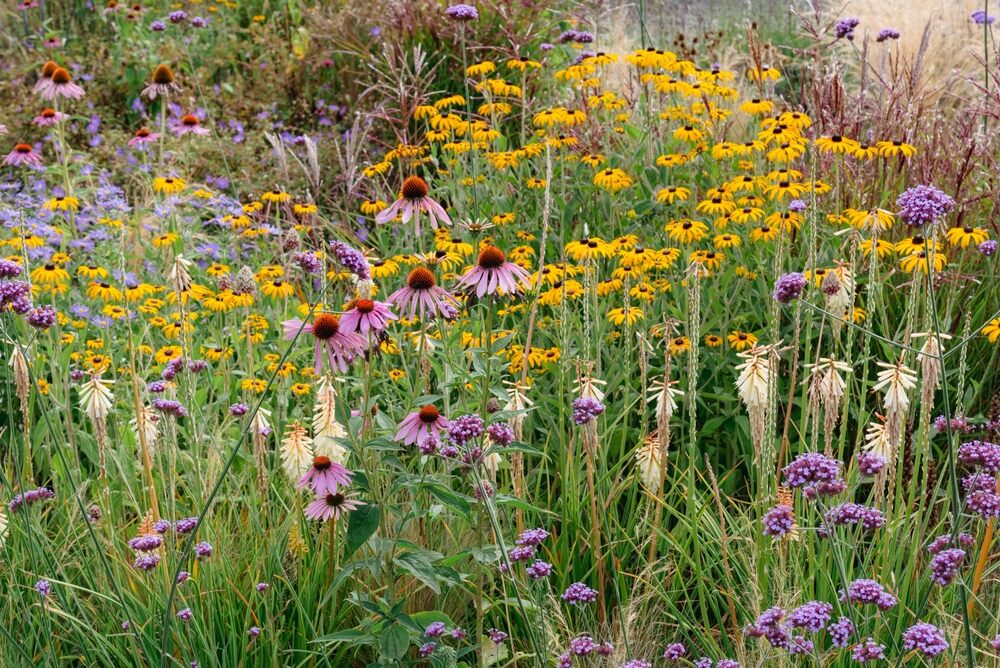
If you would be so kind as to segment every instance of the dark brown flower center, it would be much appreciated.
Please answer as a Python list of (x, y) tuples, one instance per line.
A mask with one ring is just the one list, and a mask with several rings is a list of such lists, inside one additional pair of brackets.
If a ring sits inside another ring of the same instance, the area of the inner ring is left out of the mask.
[(160, 64), (155, 69), (152, 77), (153, 83), (161, 85), (168, 85), (174, 83), (174, 75), (170, 67), (165, 64)]
[(427, 196), (429, 192), (429, 188), (426, 182), (420, 176), (409, 176), (404, 181), (402, 187), (402, 197), (409, 200), (418, 200)]
[(54, 71), (51, 77), (51, 81), (55, 84), (62, 85), (70, 83), (71, 79), (69, 72), (65, 69), (60, 67)]
[(484, 269), (496, 269), (504, 265), (506, 261), (504, 253), (498, 248), (494, 246), (486, 246), (480, 253), (478, 259), (478, 266)]
[(148, 137), (152, 132), (146, 128), (141, 128), (134, 134), (138, 138), (144, 138)]
[(339, 318), (333, 314), (325, 313), (320, 313), (314, 319), (312, 333), (315, 338), (322, 340), (328, 340), (337, 334), (339, 330)]
[(32, 152), (32, 147), (28, 144), (24, 143), (20, 143), (15, 146), (14, 150), (18, 153), (25, 154)]
[(332, 465), (332, 461), (329, 457), (320, 455), (314, 458), (313, 464), (313, 468), (317, 471), (323, 472), (330, 469)]
[(357, 299), (355, 302), (355, 307), (359, 312), (364, 313), (370, 313), (375, 310), (375, 305), (374, 301), (366, 299)]
[(199, 120), (195, 115), (191, 114), (185, 114), (181, 119), (181, 123), (186, 126), (191, 126), (191, 127), (199, 125)]
[(843, 140), (842, 136), (838, 135), (834, 135), (830, 138), (832, 142), (837, 143), (841, 142)]
[(325, 498), (325, 502), (329, 507), (333, 508), (337, 508), (343, 505), (346, 499), (345, 495), (339, 492), (334, 494), (327, 494)]
[(42, 76), (46, 78), (51, 78), (54, 72), (59, 68), (58, 64), (53, 61), (47, 61), (43, 67), (42, 72)]
[(428, 424), (434, 423), (441, 415), (434, 405), (424, 405), (420, 410), (418, 414), (421, 422)]
[(46, 108), (42, 110), (40, 115), (44, 118), (54, 118), (56, 115), (56, 111), (51, 108)]
[(434, 274), (429, 269), (422, 267), (417, 267), (411, 271), (407, 279), (407, 283), (408, 287), (414, 290), (428, 290), (436, 285)]

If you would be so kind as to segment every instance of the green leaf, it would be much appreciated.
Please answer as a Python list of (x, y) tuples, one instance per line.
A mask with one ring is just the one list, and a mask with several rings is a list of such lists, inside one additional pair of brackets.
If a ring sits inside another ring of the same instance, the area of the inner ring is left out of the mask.
[(428, 552), (422, 552), (412, 551), (401, 554), (394, 560), (397, 565), (407, 571), (435, 593), (440, 593), (440, 588), (435, 570), (431, 559)]
[(344, 560), (349, 559), (377, 530), (380, 520), (380, 511), (377, 505), (367, 504), (350, 512), (344, 556)]
[(347, 643), (353, 646), (365, 644), (368, 645), (373, 645), (375, 641), (374, 636), (358, 629), (349, 629), (325, 635), (315, 639), (311, 642), (332, 644), (339, 643)]
[(406, 653), (409, 646), (409, 632), (400, 624), (394, 623), (383, 631), (380, 640), (379, 648), (382, 656), (397, 660), (402, 658)]

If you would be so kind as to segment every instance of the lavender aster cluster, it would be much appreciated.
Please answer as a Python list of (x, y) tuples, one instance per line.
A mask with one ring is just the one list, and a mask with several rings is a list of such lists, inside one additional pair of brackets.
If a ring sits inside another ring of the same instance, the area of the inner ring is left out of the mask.
[(843, 39), (854, 40), (854, 29), (860, 24), (860, 20), (855, 17), (847, 17), (837, 21), (834, 27), (836, 39)]
[(803, 274), (798, 272), (793, 272), (782, 275), (776, 280), (773, 294), (773, 298), (781, 304), (787, 304), (794, 300), (800, 298), (807, 284), (807, 282)]
[(572, 605), (576, 605), (592, 603), (597, 600), (597, 591), (580, 582), (572, 583), (561, 595), (561, 599)]
[(605, 412), (605, 405), (596, 399), (588, 397), (581, 397), (574, 400), (572, 404), (573, 413), (572, 418), (575, 424), (579, 426), (589, 423)]
[(371, 280), (371, 273), (370, 266), (367, 260), (361, 252), (345, 243), (335, 240), (330, 243), (331, 250), (339, 262), (343, 266), (355, 275), (360, 280)]
[(903, 647), (907, 650), (916, 650), (928, 658), (932, 658), (948, 650), (949, 644), (940, 629), (928, 623), (918, 622), (906, 630), (903, 635)]
[(953, 209), (955, 205), (954, 199), (935, 187), (926, 185), (918, 185), (903, 192), (897, 199), (898, 215), (901, 220), (912, 227), (920, 227), (934, 222), (943, 217)]

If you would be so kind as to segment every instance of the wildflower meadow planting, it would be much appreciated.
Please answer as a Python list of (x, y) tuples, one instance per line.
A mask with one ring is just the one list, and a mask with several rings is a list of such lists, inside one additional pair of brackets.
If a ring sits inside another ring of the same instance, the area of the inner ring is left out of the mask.
[(532, 0), (330, 2), (197, 0), (146, 3), (20, 0), (0, 10), (0, 483), (0, 666), (324, 666), (545, 667), (1000, 666), (1000, 256), (1000, 76), (995, 2), (695, 3)]

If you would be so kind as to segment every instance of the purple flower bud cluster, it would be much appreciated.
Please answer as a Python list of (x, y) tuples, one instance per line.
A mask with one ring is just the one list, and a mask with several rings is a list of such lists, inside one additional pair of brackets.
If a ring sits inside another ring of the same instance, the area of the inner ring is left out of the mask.
[(501, 447), (505, 447), (514, 441), (515, 435), (510, 426), (502, 422), (490, 424), (487, 428), (487, 433), (492, 443)]
[(429, 638), (438, 638), (444, 635), (446, 628), (445, 622), (433, 622), (424, 630), (424, 637)]
[(154, 394), (159, 394), (165, 392), (168, 386), (162, 381), (156, 380), (158, 381), (153, 381), (147, 384), (147, 392)]
[(973, 427), (965, 416), (956, 416), (949, 420), (945, 415), (939, 415), (934, 420), (933, 424), (935, 429), (939, 432), (945, 432), (949, 427), (953, 431), (968, 433), (973, 431)]
[(296, 253), (293, 257), (293, 261), (307, 274), (314, 274), (319, 272), (323, 267), (322, 260), (313, 252), (308, 251)]
[(172, 415), (179, 418), (188, 416), (188, 413), (186, 409), (179, 401), (159, 398), (152, 400), (152, 406), (154, 409), (166, 414)]
[(464, 445), (473, 440), (480, 437), (484, 432), (484, 426), (482, 418), (478, 415), (474, 414), (466, 414), (453, 419), (447, 427), (447, 433), (450, 440), (457, 445)]
[(135, 551), (140, 552), (151, 552), (158, 549), (162, 545), (163, 541), (162, 536), (155, 534), (147, 534), (130, 539), (128, 542), (129, 547)]
[(589, 423), (605, 412), (605, 405), (596, 399), (589, 397), (582, 397), (575, 399), (572, 403), (573, 412), (572, 417), (574, 423), (579, 426)]
[(185, 365), (184, 358), (180, 357), (172, 359), (166, 363), (162, 372), (161, 373), (161, 379), (168, 381), (172, 381), (177, 375), (177, 374), (183, 370)]
[(871, 579), (857, 579), (849, 584), (847, 592), (841, 591), (840, 600), (843, 602), (848, 601), (858, 604), (874, 604), (881, 610), (888, 610), (895, 606), (898, 601), (896, 597), (884, 589), (882, 585)]
[(46, 579), (41, 579), (36, 582), (34, 587), (38, 594), (43, 598), (47, 598), (51, 593), (51, 586), (50, 582)]
[(890, 40), (895, 40), (899, 39), (900, 35), (899, 31), (892, 28), (884, 28), (877, 33), (876, 41), (880, 43)]
[(553, 568), (551, 564), (541, 560), (537, 560), (525, 569), (526, 574), (533, 579), (538, 580), (547, 577), (552, 574)]
[(450, 19), (461, 22), (476, 20), (479, 16), (476, 8), (470, 5), (462, 3), (458, 3), (447, 8), (445, 13)]
[(53, 326), (56, 322), (56, 312), (55, 308), (49, 305), (44, 305), (33, 309), (27, 314), (25, 319), (27, 323), (35, 329), (46, 330)]
[(801, 213), (807, 210), (808, 206), (804, 200), (798, 199), (794, 199), (789, 202), (788, 207), (789, 211), (796, 213)]
[(782, 304), (787, 304), (801, 297), (805, 288), (807, 285), (807, 281), (802, 273), (798, 272), (793, 272), (784, 274), (777, 279), (774, 286), (773, 298), (778, 302)]
[(53, 491), (44, 486), (15, 495), (8, 503), (8, 511), (12, 513), (19, 512), (23, 507), (27, 507), (44, 500), (52, 499), (55, 495)]
[(160, 554), (153, 552), (147, 553), (138, 553), (133, 563), (133, 568), (137, 570), (150, 571), (156, 568), (161, 559)]
[(995, 22), (995, 17), (988, 14), (984, 9), (977, 9), (970, 14), (970, 19), (977, 25), (991, 25)]
[(366, 258), (361, 252), (345, 243), (335, 240), (330, 243), (330, 247), (332, 252), (337, 259), (339, 263), (361, 280), (371, 280), (371, 274), (370, 266)]
[(1000, 445), (983, 441), (975, 440), (961, 444), (958, 451), (958, 459), (960, 463), (981, 468), (987, 473), (994, 474), (1000, 472)]
[(779, 538), (785, 535), (794, 527), (795, 521), (794, 511), (792, 507), (784, 504), (776, 506), (766, 513), (763, 519), (764, 528), (763, 533), (766, 535)]
[(499, 645), (505, 642), (508, 637), (508, 633), (492, 628), (487, 631), (487, 634), (490, 639), (495, 645)]
[(581, 31), (570, 29), (561, 33), (557, 40), (560, 44), (573, 43), (585, 44), (594, 42), (594, 37), (592, 33), (585, 31)]
[(580, 582), (572, 583), (561, 595), (561, 599), (572, 605), (578, 605), (592, 603), (597, 599), (597, 591)]
[[(936, 555), (954, 545), (952, 534), (943, 534), (930, 543), (927, 548), (928, 553), (932, 555)], [(974, 537), (967, 533), (963, 532), (958, 535), (957, 542), (959, 546), (968, 548), (974, 545), (975, 541)]]
[(854, 40), (854, 29), (859, 25), (860, 21), (857, 17), (849, 17), (840, 19), (836, 22), (834, 28), (836, 39), (843, 39)]
[(811, 633), (818, 633), (826, 627), (831, 617), (833, 606), (829, 603), (818, 601), (810, 601), (789, 612), (787, 622), (794, 628), (799, 628)]
[(866, 477), (873, 477), (882, 471), (885, 466), (886, 462), (882, 456), (875, 453), (862, 451), (858, 453), (856, 459), (859, 472)]
[(599, 656), (609, 656), (614, 650), (613, 646), (610, 642), (598, 643), (590, 636), (584, 635), (573, 639), (570, 643), (568, 653), (573, 656), (588, 656), (595, 653)]
[(840, 461), (826, 456), (821, 453), (816, 452), (801, 454), (781, 470), (786, 484), (794, 488), (825, 483), (832, 483), (840, 479), (842, 465)]
[(772, 647), (781, 648), (787, 648), (791, 639), (790, 629), (784, 622), (786, 614), (785, 610), (779, 607), (772, 607), (760, 614), (753, 623), (743, 630), (746, 636), (758, 638), (764, 637)]
[(197, 517), (190, 517), (177, 520), (174, 525), (175, 532), (179, 534), (187, 534), (194, 530), (198, 519)]
[(201, 560), (209, 558), (213, 552), (213, 547), (210, 543), (203, 541), (196, 544), (194, 548), (195, 554), (198, 559)]
[(672, 643), (668, 645), (663, 654), (663, 658), (668, 661), (678, 661), (688, 653), (684, 645), (680, 643)]
[(23, 269), (21, 265), (15, 262), (6, 259), (0, 258), (0, 279), (7, 279), (16, 277), (23, 273)]
[(879, 509), (851, 502), (847, 502), (830, 508), (825, 515), (825, 520), (828, 526), (860, 526), (869, 531), (883, 527), (885, 523), (884, 515)]
[(642, 659), (635, 659), (625, 662), (627, 663), (622, 664), (622, 668), (652, 668), (652, 663), (646, 660)]
[(977, 249), (980, 254), (986, 257), (991, 257), (996, 254), (998, 247), (998, 242), (995, 240), (986, 240), (977, 245)]
[(249, 407), (247, 404), (239, 403), (235, 403), (230, 406), (229, 411), (231, 416), (236, 417), (241, 417), (245, 415), (249, 412)]
[(877, 643), (870, 637), (863, 642), (858, 644), (852, 651), (851, 657), (855, 662), (862, 663), (880, 660), (885, 658), (885, 646)]
[(837, 621), (829, 625), (827, 630), (833, 645), (842, 649), (847, 647), (850, 643), (850, 638), (855, 634), (855, 627), (852, 621), (846, 617), (840, 617)]
[(914, 227), (920, 227), (934, 222), (942, 218), (954, 208), (956, 202), (951, 197), (933, 186), (918, 185), (903, 192), (897, 199), (898, 214), (900, 219), (907, 224)]
[(21, 281), (6, 281), (0, 283), (0, 311), (8, 309), (22, 315), (31, 309), (30, 291), (30, 286), (27, 282)]
[(427, 658), (433, 654), (437, 647), (436, 643), (428, 642), (421, 645), (418, 649), (418, 654), (420, 658)]
[(967, 553), (963, 549), (953, 548), (940, 551), (935, 555), (930, 564), (930, 577), (931, 581), (940, 586), (947, 586), (953, 583), (957, 576)]
[(921, 653), (925, 658), (932, 658), (942, 653), (948, 649), (949, 645), (941, 630), (930, 624), (922, 622), (918, 622), (906, 630), (903, 635), (903, 648), (908, 651), (915, 650)]

